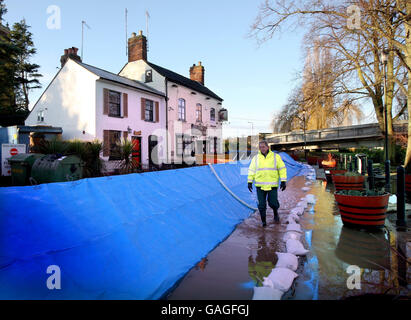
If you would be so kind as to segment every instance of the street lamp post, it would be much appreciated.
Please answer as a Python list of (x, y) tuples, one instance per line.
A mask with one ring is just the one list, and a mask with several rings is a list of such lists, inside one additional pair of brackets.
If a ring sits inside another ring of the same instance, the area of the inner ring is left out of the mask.
[(386, 182), (385, 187), (386, 192), (390, 192), (391, 189), (390, 184), (390, 167), (388, 137), (388, 119), (386, 99), (387, 95), (387, 83), (386, 70), (388, 59), (388, 52), (384, 49), (381, 54), (381, 60), (383, 64), (384, 78), (384, 119), (385, 141), (385, 178)]
[(304, 141), (304, 151), (305, 161), (307, 161), (306, 143), (306, 111), (307, 110), (303, 109), (303, 125)]

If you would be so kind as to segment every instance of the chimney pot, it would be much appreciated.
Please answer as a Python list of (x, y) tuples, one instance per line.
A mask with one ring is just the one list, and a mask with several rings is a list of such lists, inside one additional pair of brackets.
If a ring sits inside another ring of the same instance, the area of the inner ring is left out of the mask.
[(128, 61), (131, 62), (142, 60), (147, 61), (147, 40), (145, 36), (143, 34), (141, 30), (140, 29), (138, 37), (133, 31), (132, 36), (132, 37), (128, 39)]
[(132, 35), (132, 37), (136, 37), (137, 36), (135, 32), (133, 32)]
[(65, 55), (61, 56), (60, 63), (61, 61), (61, 66), (62, 68), (67, 61), (70, 58), (77, 61), (82, 62), (81, 57), (78, 56), (78, 48), (74, 47), (69, 48), (65, 49), (64, 50), (64, 54)]
[(198, 65), (194, 64), (192, 65), (194, 66), (190, 67), (190, 79), (198, 82), (204, 85), (204, 79), (205, 71), (204, 66), (202, 66), (201, 60)]

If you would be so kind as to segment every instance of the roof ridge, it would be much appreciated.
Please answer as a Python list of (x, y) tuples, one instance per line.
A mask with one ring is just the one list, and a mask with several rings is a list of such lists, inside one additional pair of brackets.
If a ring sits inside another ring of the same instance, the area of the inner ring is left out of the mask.
[(98, 69), (102, 71), (107, 72), (113, 75), (124, 78), (125, 79), (136, 82), (136, 83), (141, 84), (146, 86), (145, 84), (139, 81), (122, 76), (118, 74), (112, 72), (93, 65), (88, 64), (83, 62), (77, 61), (73, 59), (69, 58), (70, 59), (81, 64), (94, 68)]
[[(191, 89), (196, 90), (200, 91), (198, 92), (204, 91), (203, 94), (208, 95), (220, 101), (224, 100), (221, 98), (210, 89), (204, 85), (197, 81), (191, 79), (178, 73), (171, 70), (155, 64), (151, 62), (147, 61), (146, 61), (148, 65), (155, 69), (160, 69), (164, 70), (165, 73), (168, 73), (172, 75), (176, 75), (177, 77), (181, 77), (182, 79), (183, 80), (189, 82), (186, 84), (180, 82), (183, 82), (178, 80), (180, 79), (169, 79), (172, 81), (177, 82), (183, 85), (183, 86), (187, 86), (190, 87), (189, 84), (192, 84), (192, 86), (197, 86), (200, 88), (195, 88), (191, 87)], [(164, 74), (162, 74), (162, 75), (167, 78), (171, 78), (170, 77)], [(161, 70), (156, 70), (161, 74)]]
[[(93, 72), (90, 70), (86, 68), (89, 67), (97, 69), (101, 71), (106, 72), (112, 75), (132, 82), (142, 87), (141, 89), (150, 91), (154, 93), (164, 95), (164, 94), (154, 88), (151, 87), (140, 81), (129, 78), (98, 67), (85, 63), (81, 61), (81, 62), (74, 59), (69, 58), (69, 60), (71, 60), (79, 64), (84, 67), (91, 72)], [(111, 79), (106, 79), (106, 78), (104, 79), (109, 80)], [(100, 76), (99, 76), (100, 78), (102, 77)]]
[(157, 67), (164, 69), (168, 71), (176, 74), (190, 81), (192, 81), (204, 87), (204, 88), (208, 88), (206, 86), (199, 82), (195, 80), (190, 79), (190, 78), (183, 75), (174, 71), (163, 67), (153, 63), (149, 62), (146, 63), (151, 64)]

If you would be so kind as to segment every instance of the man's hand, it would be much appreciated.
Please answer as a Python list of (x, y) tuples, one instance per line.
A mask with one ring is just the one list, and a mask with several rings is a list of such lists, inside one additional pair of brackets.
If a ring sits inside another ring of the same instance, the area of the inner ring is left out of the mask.
[(282, 181), (280, 185), (280, 189), (281, 191), (285, 191), (286, 189), (286, 182)]
[(250, 192), (253, 192), (253, 184), (252, 183), (248, 183), (248, 188)]

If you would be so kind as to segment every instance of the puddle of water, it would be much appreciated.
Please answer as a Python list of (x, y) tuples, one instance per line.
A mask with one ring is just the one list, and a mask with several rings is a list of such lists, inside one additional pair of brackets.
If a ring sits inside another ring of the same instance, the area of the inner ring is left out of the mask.
[[(304, 192), (300, 189), (305, 186), (305, 177), (297, 177), (289, 182), (286, 192), (278, 192), (281, 206), (279, 211), (281, 220), (307, 193), (314, 194), (317, 199), (315, 204), (309, 206), (300, 222), (305, 231), (303, 239), (305, 247), (311, 249), (306, 257), (299, 257), (298, 277), (291, 288), (282, 298), (288, 300), (298, 299), (311, 300), (333, 300), (368, 293), (385, 293), (388, 289), (390, 294), (409, 294), (404, 284), (410, 277), (410, 266), (394, 252), (397, 243), (395, 230), (391, 228), (373, 233), (343, 227), (334, 199), (332, 191), (325, 181), (316, 181), (309, 192)], [(206, 263), (201, 263), (202, 267), (193, 268), (167, 298), (171, 300), (190, 299), (223, 299), (250, 300), (253, 295), (253, 287), (261, 285), (264, 277), (268, 276), (277, 261), (276, 252), (286, 252), (285, 244), (282, 240), (286, 225), (273, 225), (273, 212), (267, 209), (267, 228), (262, 228), (258, 212), (252, 215), (236, 228), (232, 235), (208, 255)], [(347, 278), (351, 275), (346, 272), (349, 265), (358, 265), (361, 270), (362, 281), (361, 290), (347, 290)]]

